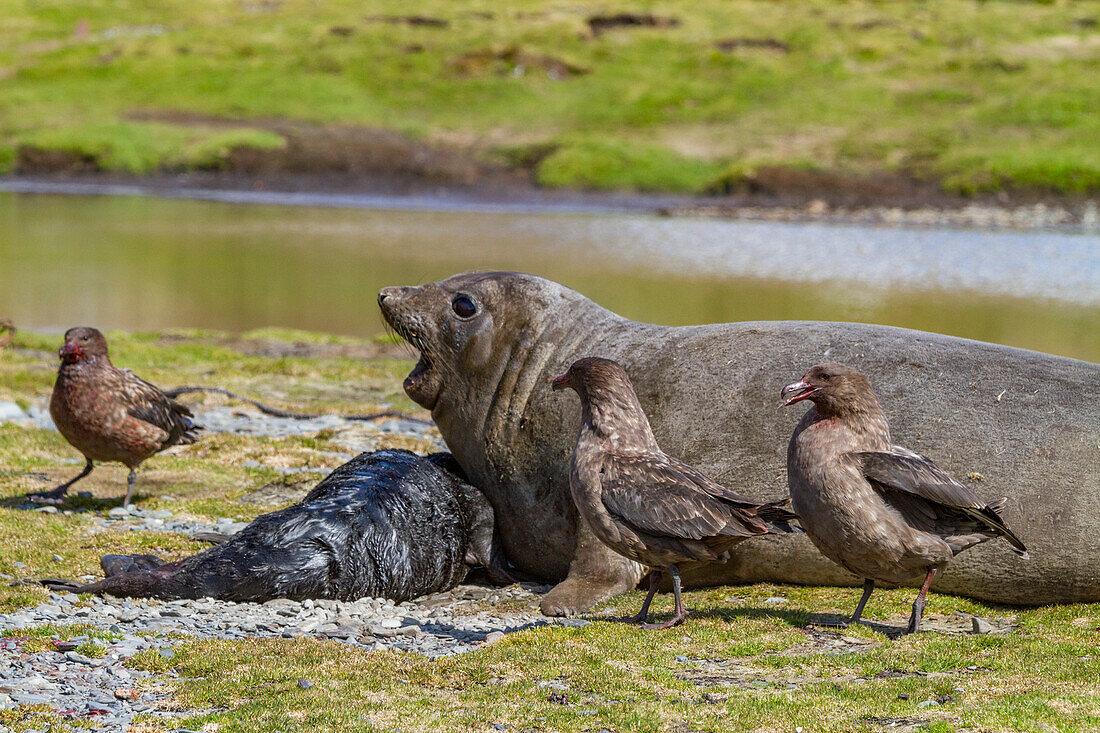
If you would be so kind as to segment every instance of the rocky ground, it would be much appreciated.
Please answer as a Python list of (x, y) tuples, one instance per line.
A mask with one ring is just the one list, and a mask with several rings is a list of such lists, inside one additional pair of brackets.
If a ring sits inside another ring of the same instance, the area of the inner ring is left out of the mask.
[[(82, 599), (75, 594), (51, 594), (49, 602), (0, 617), (0, 710), (27, 705), (42, 705), (69, 719), (92, 718), (97, 726), (125, 728), (138, 713), (177, 718), (185, 713), (158, 705), (167, 698), (150, 672), (125, 666), (134, 655), (150, 650), (169, 660), (181, 636), (219, 639), (294, 638), (309, 636), (324, 638), (366, 650), (399, 649), (435, 657), (461, 653), (502, 639), (506, 633), (546, 624), (587, 625), (592, 622), (580, 619), (550, 620), (537, 612), (538, 585), (515, 585), (505, 588), (463, 584), (451, 590), (396, 605), (384, 599), (365, 598), (350, 602), (276, 599), (262, 604), (222, 602), (213, 599), (162, 601), (90, 597)], [(36, 650), (43, 640), (24, 631), (50, 625), (81, 624), (81, 634), (45, 639), (45, 649)], [(521, 604), (528, 610), (508, 613), (485, 609), (486, 604), (508, 603)], [(298, 685), (312, 685), (303, 678)], [(99, 654), (80, 653), (89, 649)]]
[[(587, 620), (551, 620), (538, 613), (538, 595), (550, 586), (519, 584), (504, 588), (465, 584), (445, 592), (398, 604), (375, 597), (350, 602), (276, 599), (263, 604), (225, 602), (212, 599), (170, 601), (138, 600), (51, 593), (49, 602), (0, 616), (0, 710), (40, 704), (70, 719), (92, 718), (98, 726), (125, 728), (138, 712), (178, 718), (182, 712), (157, 708), (164, 696), (148, 671), (127, 668), (126, 661), (141, 651), (152, 650), (169, 659), (180, 636), (225, 639), (320, 637), (366, 650), (399, 649), (435, 657), (461, 653), (501, 639), (506, 633), (545, 624), (588, 625)], [(359, 431), (363, 450), (370, 450), (374, 433), (426, 438), (444, 448), (429, 425), (418, 421), (390, 418), (367, 423), (331, 415), (305, 420), (270, 416), (251, 408), (220, 406), (198, 413), (195, 420), (209, 433), (223, 432), (253, 436), (282, 437), (348, 428)], [(209, 533), (234, 534), (247, 524), (224, 517), (212, 523), (177, 517), (171, 510), (149, 511), (133, 505), (101, 511), (40, 506), (27, 502), (18, 508), (48, 514), (92, 514), (89, 534), (105, 531), (169, 532), (194, 537)], [(41, 404), (22, 409), (14, 402), (0, 402), (0, 421), (52, 430), (49, 413)], [(309, 482), (264, 487), (262, 504), (299, 500), (313, 485)], [(49, 625), (59, 632), (46, 638), (46, 649), (35, 651), (42, 638), (26, 632)], [(282, 467), (282, 473), (330, 473), (330, 469)], [(34, 582), (11, 574), (0, 574), (0, 580), (10, 583)], [(70, 638), (63, 630), (74, 623), (84, 631)], [(94, 657), (77, 651), (89, 644), (101, 653)], [(505, 613), (492, 609), (500, 604), (523, 610)], [(352, 453), (331, 453), (334, 459), (350, 460)], [(96, 581), (96, 576), (83, 576), (81, 581)], [(24, 563), (14, 563), (17, 573)]]

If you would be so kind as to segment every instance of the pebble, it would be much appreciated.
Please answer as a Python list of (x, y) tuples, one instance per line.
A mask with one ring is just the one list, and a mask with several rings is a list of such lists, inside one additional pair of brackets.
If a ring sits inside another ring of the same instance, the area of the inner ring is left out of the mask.
[(990, 623), (977, 616), (971, 616), (973, 634), (987, 634), (992, 632), (994, 628)]
[(764, 605), (775, 605), (787, 603), (788, 599), (784, 597), (769, 597), (764, 600)]
[(298, 679), (297, 684), (302, 689), (310, 689), (314, 684), (308, 680), (304, 679)]
[(558, 625), (570, 627), (581, 628), (589, 626), (592, 622), (586, 619), (563, 619), (558, 621)]

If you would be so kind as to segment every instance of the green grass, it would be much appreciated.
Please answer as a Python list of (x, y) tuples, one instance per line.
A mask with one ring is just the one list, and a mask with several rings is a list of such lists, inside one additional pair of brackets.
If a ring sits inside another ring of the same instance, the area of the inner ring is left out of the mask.
[[(606, 620), (603, 610), (621, 617), (639, 610), (640, 591), (612, 599), (594, 611), (586, 628), (533, 628), (459, 657), (432, 661), (409, 652), (366, 653), (317, 639), (214, 641), (181, 638), (170, 660), (154, 650), (138, 654), (127, 664), (156, 673), (147, 683), (170, 694), (163, 707), (189, 711), (181, 721), (142, 715), (132, 730), (303, 731), (326, 730), (485, 731), (498, 724), (509, 730), (717, 731), (726, 730), (882, 731), (899, 718), (931, 731), (1085, 731), (1100, 728), (1100, 654), (1097, 650), (1100, 604), (1027, 609), (1001, 607), (950, 596), (930, 595), (927, 612), (933, 620), (972, 615), (1009, 620), (1014, 629), (1000, 636), (933, 632), (891, 640), (876, 627), (854, 627), (841, 632), (849, 641), (842, 654), (804, 628), (821, 614), (847, 614), (854, 608), (860, 589), (759, 585), (689, 591), (684, 598), (692, 613), (685, 625), (667, 632), (647, 632)], [(392, 391), (410, 362), (323, 355), (366, 343), (316, 334), (264, 330), (239, 337), (204, 331), (108, 335), (115, 362), (165, 385), (201, 381), (265, 396), (281, 389), (285, 404), (313, 410), (356, 410), (385, 402), (414, 410)], [(167, 532), (94, 532), (86, 514), (45, 514), (14, 509), (21, 493), (55, 483), (79, 469), (78, 456), (56, 433), (5, 426), (0, 427), (0, 572), (27, 577), (74, 577), (97, 573), (102, 554), (141, 552), (177, 559), (207, 546)], [(140, 471), (136, 504), (209, 520), (224, 516), (246, 519), (271, 508), (238, 502), (240, 496), (280, 476), (274, 469), (241, 467), (250, 458), (267, 465), (333, 466), (329, 451), (340, 450), (338, 430), (277, 440), (216, 434), (149, 460)], [(0, 350), (0, 399), (41, 403), (51, 386), (58, 336), (19, 332), (16, 351)], [(53, 639), (88, 638), (77, 650), (89, 656), (102, 655), (115, 635), (85, 624), (54, 624), (7, 631), (27, 654), (51, 648)], [(105, 510), (121, 503), (126, 469), (104, 465), (80, 485), (94, 496), (72, 500), (65, 508)], [(876, 590), (864, 616), (899, 626), (909, 611), (913, 589)], [(0, 724), (16, 730), (61, 729), (66, 722), (40, 705), (0, 711)], [(43, 602), (49, 595), (40, 588), (0, 584), (0, 613)], [(282, 340), (314, 345), (314, 355), (276, 359), (246, 356), (242, 350)], [(668, 618), (672, 603), (663, 595), (653, 605), (656, 619)], [(512, 600), (494, 607), (500, 614), (520, 610)], [(404, 446), (425, 450), (428, 445), (409, 440)], [(788, 599), (784, 604), (767, 604), (773, 595)]]
[[(1100, 722), (1095, 680), (1100, 671), (1095, 639), (1100, 607), (1078, 606), (1020, 611), (991, 608), (961, 599), (933, 596), (929, 610), (1016, 616), (1021, 628), (1006, 636), (948, 635), (928, 632), (892, 641), (864, 626), (844, 631), (847, 636), (867, 642), (857, 652), (839, 655), (822, 646), (807, 646), (810, 635), (802, 629), (813, 611), (847, 612), (857, 602), (858, 590), (759, 586), (689, 592), (685, 599), (694, 612), (685, 625), (669, 632), (646, 632), (614, 622), (598, 621), (586, 628), (541, 628), (513, 634), (500, 642), (462, 656), (434, 661), (407, 652), (364, 653), (324, 641), (183, 642), (170, 661), (148, 652), (130, 662), (137, 667), (180, 674), (172, 684), (177, 701), (187, 708), (223, 708), (185, 721), (190, 729), (215, 724), (219, 731), (332, 730), (483, 731), (495, 724), (510, 730), (704, 731), (709, 730), (882, 730), (887, 726), (874, 720), (909, 718), (932, 730), (1093, 730)], [(868, 611), (875, 617), (904, 615), (913, 592), (902, 590), (877, 593)], [(623, 613), (636, 611), (643, 595), (636, 592), (610, 601)], [(776, 593), (790, 598), (789, 610), (772, 610), (761, 602)], [(548, 682), (567, 686), (564, 700)], [(311, 680), (313, 688), (300, 689), (297, 679)], [(943, 699), (942, 705), (920, 707), (921, 702)], [(657, 612), (668, 614), (667, 599)]]
[[(379, 22), (378, 17), (410, 14), (409, 4), (394, 0), (245, 2), (134, 0), (93, 4), (0, 0), (0, 171), (13, 169), (19, 147), (75, 153), (102, 170), (133, 172), (222, 167), (233, 148), (280, 148), (284, 138), (260, 128), (269, 119), (384, 127), (432, 142), (455, 144), (487, 160), (530, 163), (542, 185), (573, 188), (708, 191), (734, 171), (765, 165), (813, 166), (854, 174), (893, 172), (926, 178), (958, 192), (1022, 188), (1076, 194), (1100, 191), (1100, 131), (1096, 0), (1066, 2), (932, 0), (919, 3), (741, 0), (620, 4), (526, 0), (507, 4), (424, 0), (414, 12), (447, 21), (446, 28)], [(681, 21), (672, 28), (623, 28), (593, 35), (585, 21), (590, 14), (645, 11)], [(541, 57), (554, 57), (584, 73), (554, 79)], [(194, 113), (240, 121), (236, 128), (193, 121)]]

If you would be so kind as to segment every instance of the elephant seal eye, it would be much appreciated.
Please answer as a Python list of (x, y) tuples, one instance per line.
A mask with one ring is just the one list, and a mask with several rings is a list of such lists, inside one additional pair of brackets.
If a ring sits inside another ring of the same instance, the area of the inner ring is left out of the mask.
[(460, 294), (453, 299), (452, 304), (453, 311), (461, 318), (469, 318), (476, 314), (477, 308), (473, 300), (468, 296)]

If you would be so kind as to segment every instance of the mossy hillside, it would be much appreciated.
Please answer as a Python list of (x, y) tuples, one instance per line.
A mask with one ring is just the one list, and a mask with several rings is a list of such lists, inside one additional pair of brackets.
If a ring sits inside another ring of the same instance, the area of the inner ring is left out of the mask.
[[(224, 168), (237, 150), (273, 151), (287, 144), (271, 120), (376, 127), (469, 152), (481, 160), (532, 168), (536, 179), (546, 186), (697, 192), (753, 182), (737, 173), (765, 165), (916, 176), (959, 192), (1023, 188), (1076, 194), (1100, 189), (1097, 65), (1099, 4), (1095, 0), (1039, 2), (938, 0), (910, 3), (744, 0), (607, 6), (590, 0), (565, 6), (545, 0), (499, 3), (425, 0), (414, 9), (393, 0), (225, 4), (214, 0), (137, 2), (129, 0), (97, 5), (1, 0), (0, 96), (0, 168), (12, 169), (22, 150), (68, 153), (94, 169), (142, 174), (155, 170)], [(597, 28), (594, 17), (633, 14), (642, 24)]]

